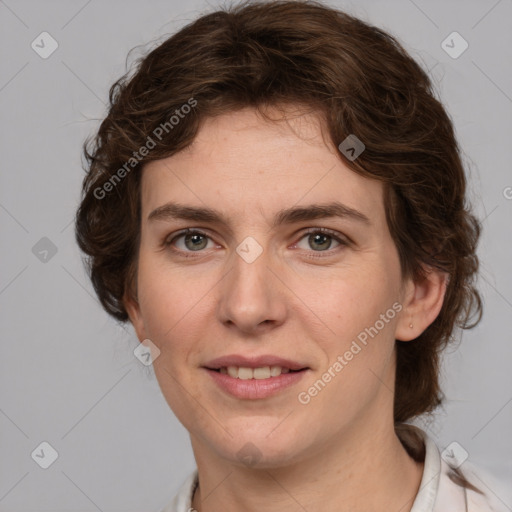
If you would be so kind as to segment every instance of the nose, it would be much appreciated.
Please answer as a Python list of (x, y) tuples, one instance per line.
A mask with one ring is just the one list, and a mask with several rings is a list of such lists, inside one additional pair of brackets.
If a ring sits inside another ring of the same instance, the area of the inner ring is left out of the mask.
[(254, 261), (250, 262), (235, 252), (233, 256), (232, 266), (225, 277), (221, 282), (219, 288), (218, 316), (220, 321), (228, 327), (247, 334), (260, 334), (277, 327), (284, 322), (286, 315), (286, 287), (278, 276), (279, 270), (273, 268), (268, 252), (264, 251)]

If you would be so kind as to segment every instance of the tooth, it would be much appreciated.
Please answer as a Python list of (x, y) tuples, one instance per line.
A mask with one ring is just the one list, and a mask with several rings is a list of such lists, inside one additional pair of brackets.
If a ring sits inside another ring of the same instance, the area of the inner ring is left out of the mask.
[(254, 378), (257, 379), (266, 379), (270, 378), (271, 375), (269, 366), (259, 368), (255, 368), (253, 372), (254, 374)]
[(245, 367), (239, 367), (238, 372), (238, 378), (242, 380), (248, 380), (253, 378), (253, 371), (251, 368)]
[(227, 368), (227, 372), (231, 378), (236, 378), (238, 377), (238, 368), (234, 366), (228, 366)]
[(280, 366), (271, 366), (270, 369), (270, 376), (272, 377), (276, 377), (280, 375), (282, 370)]
[(258, 380), (267, 379), (271, 377), (278, 377), (279, 375), (289, 373), (290, 369), (277, 366), (268, 366), (256, 368), (230, 366), (228, 367), (223, 367), (219, 369), (220, 373), (226, 375), (226, 374), (233, 378), (237, 378), (244, 380), (256, 379)]

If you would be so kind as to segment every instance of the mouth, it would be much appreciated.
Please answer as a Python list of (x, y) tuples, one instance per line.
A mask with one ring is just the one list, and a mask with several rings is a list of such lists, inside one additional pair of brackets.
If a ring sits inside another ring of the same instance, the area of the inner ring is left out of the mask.
[(222, 391), (235, 398), (244, 400), (265, 399), (284, 391), (296, 384), (312, 369), (300, 363), (273, 356), (263, 356), (252, 358), (236, 355), (219, 358), (211, 361), (202, 367), (210, 376), (214, 384)]

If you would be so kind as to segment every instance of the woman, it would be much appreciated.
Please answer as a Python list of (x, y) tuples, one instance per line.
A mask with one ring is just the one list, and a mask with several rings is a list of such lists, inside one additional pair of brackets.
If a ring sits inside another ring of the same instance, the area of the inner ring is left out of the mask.
[(441, 353), (457, 327), (470, 328), (481, 319), (481, 299), (473, 284), (479, 264), (475, 253), (480, 226), (467, 207), (465, 176), (451, 122), (433, 92), (428, 76), (390, 35), (355, 18), (315, 2), (267, 2), (251, 2), (204, 16), (179, 31), (141, 60), (134, 75), (121, 78), (110, 90), (110, 110), (86, 155), (89, 164), (76, 221), (77, 242), (89, 258), (90, 277), (103, 306), (116, 319), (131, 322), (141, 343), (149, 348), (158, 382), (171, 409), (189, 432), (197, 467), (164, 512), (257, 510), (390, 511), (502, 510), (491, 489), (486, 489), (456, 449), (444, 458), (424, 430), (405, 423), (433, 410), (443, 401), (438, 374)]

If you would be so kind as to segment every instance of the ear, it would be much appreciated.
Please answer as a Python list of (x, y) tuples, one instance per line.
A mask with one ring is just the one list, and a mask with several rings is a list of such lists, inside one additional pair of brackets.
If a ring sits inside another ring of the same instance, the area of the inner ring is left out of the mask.
[(442, 307), (445, 295), (448, 279), (448, 274), (437, 269), (424, 267), (425, 277), (414, 279), (412, 277), (407, 279), (403, 287), (403, 309), (397, 322), (395, 334), (396, 339), (402, 341), (410, 341), (420, 336), (437, 317)]
[(136, 298), (132, 294), (127, 291), (123, 297), (123, 303), (139, 340), (140, 341), (147, 339), (143, 318), (140, 310), (140, 306)]

